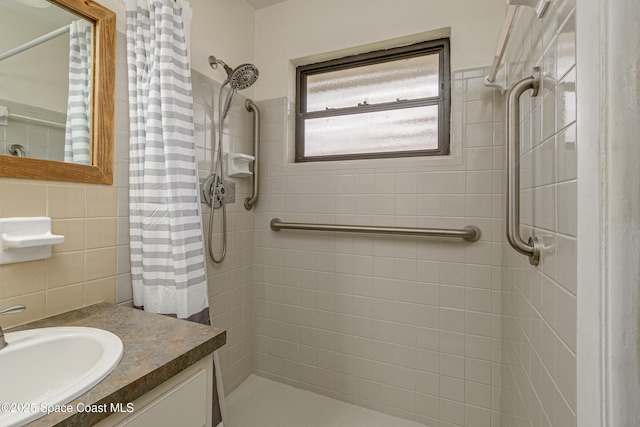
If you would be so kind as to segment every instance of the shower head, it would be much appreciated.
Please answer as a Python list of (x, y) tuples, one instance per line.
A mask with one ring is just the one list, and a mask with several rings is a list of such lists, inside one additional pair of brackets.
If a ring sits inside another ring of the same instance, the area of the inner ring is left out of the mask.
[(213, 69), (217, 69), (218, 65), (222, 65), (227, 74), (227, 78), (221, 86), (229, 85), (229, 89), (222, 114), (222, 118), (226, 117), (231, 106), (232, 101), (237, 91), (246, 89), (253, 85), (257, 80), (259, 76), (258, 68), (252, 64), (243, 64), (232, 70), (224, 61), (220, 60), (213, 56), (209, 56), (208, 61), (210, 65)]
[(254, 84), (257, 80), (259, 76), (259, 72), (257, 67), (252, 64), (242, 64), (234, 69), (229, 77), (229, 83), (232, 89), (237, 90), (242, 90), (246, 89)]
[(254, 84), (258, 78), (259, 74), (258, 68), (252, 64), (243, 64), (232, 70), (224, 61), (220, 60), (213, 56), (209, 56), (208, 60), (211, 67), (215, 69), (220, 65), (222, 65), (228, 77), (228, 83), (233, 90), (243, 90)]

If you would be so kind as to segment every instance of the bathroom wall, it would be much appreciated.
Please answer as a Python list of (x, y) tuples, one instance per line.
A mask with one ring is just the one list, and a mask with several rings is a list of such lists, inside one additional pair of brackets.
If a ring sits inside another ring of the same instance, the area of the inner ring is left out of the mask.
[(0, 309), (16, 304), (24, 304), (28, 309), (23, 313), (2, 316), (2, 326), (6, 327), (27, 322), (102, 301), (115, 302), (116, 230), (116, 191), (110, 186), (76, 184), (0, 178), (0, 218), (15, 217), (48, 216), (52, 218), (53, 234), (65, 234), (65, 243), (53, 246), (53, 256), (46, 260), (0, 265)]
[[(0, 62), (0, 98), (16, 101), (60, 112), (66, 113), (68, 90), (69, 50), (69, 34), (67, 33)], [(0, 52), (5, 52), (60, 27), (28, 17), (7, 7), (3, 6), (0, 16), (0, 27), (4, 35), (11, 34), (11, 37), (0, 37)], [(67, 22), (71, 21), (72, 15), (68, 14), (70, 18)]]
[(286, 96), (295, 100), (295, 75), (290, 60), (364, 45), (449, 27), (451, 31), (451, 70), (458, 70), (484, 66), (491, 63), (505, 14), (505, 2), (494, 0), (456, 1), (438, 0), (404, 0), (400, 3), (381, 0), (351, 0), (347, 2), (339, 0), (311, 1), (298, 0), (290, 0), (256, 11), (255, 61), (263, 73), (261, 84), (256, 86), (256, 98), (262, 100)]
[[(28, 310), (17, 314), (2, 316), (1, 323), (3, 327), (24, 323), (102, 301), (116, 303), (116, 266), (117, 246), (122, 235), (122, 228), (118, 226), (117, 210), (118, 190), (122, 180), (121, 164), (116, 162), (114, 185), (79, 184), (50, 181), (0, 178), (0, 218), (45, 216), (52, 217), (52, 233), (65, 235), (65, 244), (53, 245), (53, 256), (46, 260), (0, 265), (0, 309), (15, 304), (25, 304)], [(116, 84), (116, 119), (115, 128), (117, 140), (115, 151), (116, 159), (124, 154), (120, 148), (128, 139), (128, 122), (126, 80), (121, 73), (123, 57), (119, 56), (119, 72)], [(44, 132), (41, 126), (30, 126), (24, 128), (18, 138), (27, 136), (31, 129)], [(118, 41), (118, 52), (124, 52), (123, 39)]]
[[(227, 330), (227, 344), (219, 351), (224, 387), (227, 394), (237, 387), (252, 371), (252, 297), (254, 229), (254, 211), (246, 211), (243, 206), (245, 198), (251, 195), (251, 178), (230, 178), (236, 185), (236, 202), (227, 206), (228, 247), (225, 260), (219, 265), (209, 261), (207, 267), (212, 324)], [(208, 63), (208, 57), (212, 54), (234, 68), (241, 64), (255, 62), (255, 10), (246, 1), (204, 0), (190, 0), (194, 12), (191, 27), (191, 52), (197, 151), (199, 175), (203, 178), (211, 174), (211, 117), (214, 117), (214, 129), (218, 129), (217, 115), (220, 83), (227, 76), (222, 69), (212, 70)], [(253, 98), (255, 86), (237, 94), (224, 126), (223, 152), (240, 152), (249, 154), (253, 152), (252, 114), (245, 109), (245, 97)], [(222, 237), (221, 232), (221, 209), (214, 212), (213, 240), (214, 253), (220, 254)], [(204, 234), (208, 235), (209, 208), (202, 204)], [(264, 83), (260, 79), (256, 86)], [(212, 115), (211, 106), (216, 110)]]
[[(190, 49), (192, 69), (210, 76), (210, 68), (208, 61), (209, 55), (213, 55), (223, 60), (232, 67), (249, 62), (254, 62), (255, 48), (255, 11), (249, 3), (243, 0), (238, 1), (216, 0), (187, 0), (193, 12), (189, 30)], [(120, 0), (102, 0), (98, 2), (117, 13), (117, 30), (124, 34), (126, 29), (125, 3)], [(222, 82), (225, 74), (221, 71), (211, 76), (217, 81)], [(249, 88), (243, 93), (249, 97), (254, 97), (254, 88)]]
[[(227, 177), (228, 169), (224, 159), (225, 176), (236, 183), (235, 203), (226, 204), (227, 216), (227, 253), (222, 263), (216, 264), (208, 259), (207, 267), (212, 324), (227, 330), (227, 343), (219, 352), (225, 393), (229, 393), (251, 373), (253, 366), (252, 351), (252, 298), (254, 230), (254, 211), (245, 211), (244, 202), (252, 193), (251, 177)], [(207, 76), (193, 71), (197, 155), (200, 178), (205, 178), (212, 173), (212, 146), (216, 149), (217, 145), (211, 142), (211, 129), (219, 130), (218, 113), (218, 104), (220, 85)], [(245, 97), (238, 93), (223, 126), (223, 154), (231, 152), (253, 154), (253, 116), (245, 107)], [(222, 209), (214, 210), (212, 237), (208, 232), (211, 209), (203, 205), (203, 230), (207, 240), (212, 239), (214, 253), (218, 258), (222, 250)], [(211, 105), (216, 105), (214, 114)], [(223, 98), (227, 93), (225, 88)]]
[[(198, 72), (203, 73), (220, 82), (224, 79), (225, 75), (222, 71), (211, 72), (208, 62), (208, 56), (213, 55), (224, 61), (232, 68), (244, 63), (255, 63), (256, 40), (255, 35), (255, 11), (251, 5), (245, 1), (209, 0), (189, 0), (194, 12), (191, 27), (191, 48), (192, 68)], [(254, 87), (243, 91), (244, 95), (250, 98), (254, 97)]]
[(505, 57), (508, 68), (509, 86), (530, 74), (533, 66), (541, 66), (544, 73), (541, 95), (533, 99), (526, 93), (522, 102), (521, 180), (523, 235), (528, 236), (531, 230), (545, 242), (540, 266), (532, 267), (524, 256), (518, 255), (505, 243), (503, 256), (505, 268), (503, 273), (504, 299), (502, 394), (502, 426), (540, 425), (556, 427), (576, 426), (576, 300), (578, 291), (576, 277), (577, 168), (576, 113), (575, 0), (553, 1), (544, 19), (538, 20), (530, 8), (520, 8)]
[[(263, 156), (261, 201), (255, 216), (254, 319), (255, 373), (349, 402), (424, 423), (430, 426), (495, 426), (499, 421), (500, 397), (499, 389), (502, 229), (502, 104), (500, 95), (481, 84), (486, 68), (453, 73), (452, 156), (444, 158), (417, 158), (292, 164), (294, 106), (284, 98), (259, 102), (265, 113), (262, 137)], [(475, 223), (483, 232), (480, 242), (446, 241), (411, 238), (269, 230), (269, 221), (275, 217), (294, 222), (458, 228)]]
[[(0, 265), (0, 309), (15, 304), (24, 304), (28, 309), (21, 313), (2, 316), (2, 326), (6, 327), (27, 322), (103, 301), (116, 303), (116, 270), (117, 246), (122, 235), (122, 228), (118, 226), (118, 187), (121, 183), (121, 164), (117, 161), (114, 172), (117, 179), (112, 186), (23, 179), (0, 178), (0, 218), (13, 217), (48, 216), (52, 218), (52, 233), (65, 235), (65, 243), (53, 246), (53, 256), (47, 260)], [(124, 140), (128, 141), (128, 123), (126, 79), (121, 72), (125, 58), (124, 39), (118, 39), (118, 77), (116, 81), (116, 136), (115, 153), (116, 159), (123, 155), (120, 148)]]

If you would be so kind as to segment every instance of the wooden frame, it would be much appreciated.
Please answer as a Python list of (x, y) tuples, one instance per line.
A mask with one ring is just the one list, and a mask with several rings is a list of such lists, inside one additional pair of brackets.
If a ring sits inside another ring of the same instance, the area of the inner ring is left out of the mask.
[(113, 181), (114, 121), (115, 101), (114, 97), (116, 54), (116, 17), (114, 12), (91, 0), (47, 0), (56, 5), (93, 23), (94, 27), (94, 43), (91, 122), (91, 149), (92, 165), (86, 165), (46, 160), (0, 155), (0, 176), (6, 177), (90, 183), (111, 185)]
[[(307, 162), (370, 159), (429, 156), (441, 156), (450, 154), (450, 93), (451, 89), (450, 78), (450, 47), (448, 37), (384, 50), (380, 50), (296, 67), (296, 105), (295, 162)], [(305, 151), (305, 121), (309, 119), (399, 109), (419, 106), (438, 106), (438, 148), (426, 150), (378, 152), (315, 156), (306, 156)], [(353, 68), (401, 59), (421, 56), (429, 54), (439, 54), (439, 76), (440, 84), (438, 96), (426, 98), (353, 107), (347, 107), (307, 112), (306, 99), (306, 82), (308, 76), (337, 70)]]

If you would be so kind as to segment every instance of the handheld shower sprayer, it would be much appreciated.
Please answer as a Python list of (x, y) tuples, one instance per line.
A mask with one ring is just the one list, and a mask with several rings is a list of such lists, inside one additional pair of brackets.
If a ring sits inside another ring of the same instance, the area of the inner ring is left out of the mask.
[[(203, 191), (204, 200), (211, 208), (208, 231), (209, 235), (208, 252), (213, 262), (220, 263), (225, 258), (227, 243), (226, 208), (226, 204), (234, 200), (226, 194), (225, 185), (231, 183), (224, 180), (222, 156), (222, 142), (224, 121), (231, 107), (233, 99), (237, 91), (246, 89), (251, 86), (257, 81), (259, 74), (258, 68), (252, 64), (243, 64), (233, 69), (223, 61), (213, 56), (209, 56), (208, 61), (210, 66), (216, 70), (221, 64), (227, 76), (220, 89), (219, 104), (218, 136), (217, 151), (213, 162), (212, 173), (206, 181)], [(214, 256), (212, 245), (212, 235), (215, 201), (219, 201), (218, 207), (222, 207), (222, 222), (223, 232), (222, 251), (219, 257)], [(229, 87), (223, 107), (221, 102), (224, 87)], [(212, 139), (215, 138), (215, 132), (211, 131)], [(212, 141), (212, 147), (216, 146), (215, 141)]]
[(230, 87), (224, 106), (222, 114), (222, 118), (226, 118), (236, 92), (239, 90), (243, 90), (248, 88), (256, 82), (259, 76), (258, 68), (252, 64), (242, 64), (232, 70), (224, 61), (220, 60), (213, 56), (209, 56), (208, 60), (210, 65), (213, 69), (217, 69), (218, 65), (222, 65), (227, 75), (227, 78), (223, 84), (223, 88), (227, 83)]

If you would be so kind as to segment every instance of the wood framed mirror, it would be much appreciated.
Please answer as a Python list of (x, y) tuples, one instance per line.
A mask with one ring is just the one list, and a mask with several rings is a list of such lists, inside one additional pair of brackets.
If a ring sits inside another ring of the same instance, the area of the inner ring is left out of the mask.
[(89, 148), (90, 164), (85, 164), (6, 155), (0, 155), (0, 176), (6, 177), (103, 184), (109, 185), (113, 183), (114, 119), (115, 102), (114, 95), (116, 59), (116, 17), (114, 12), (91, 0), (46, 0), (54, 6), (63, 9), (92, 24), (91, 50), (92, 54), (90, 85)]

